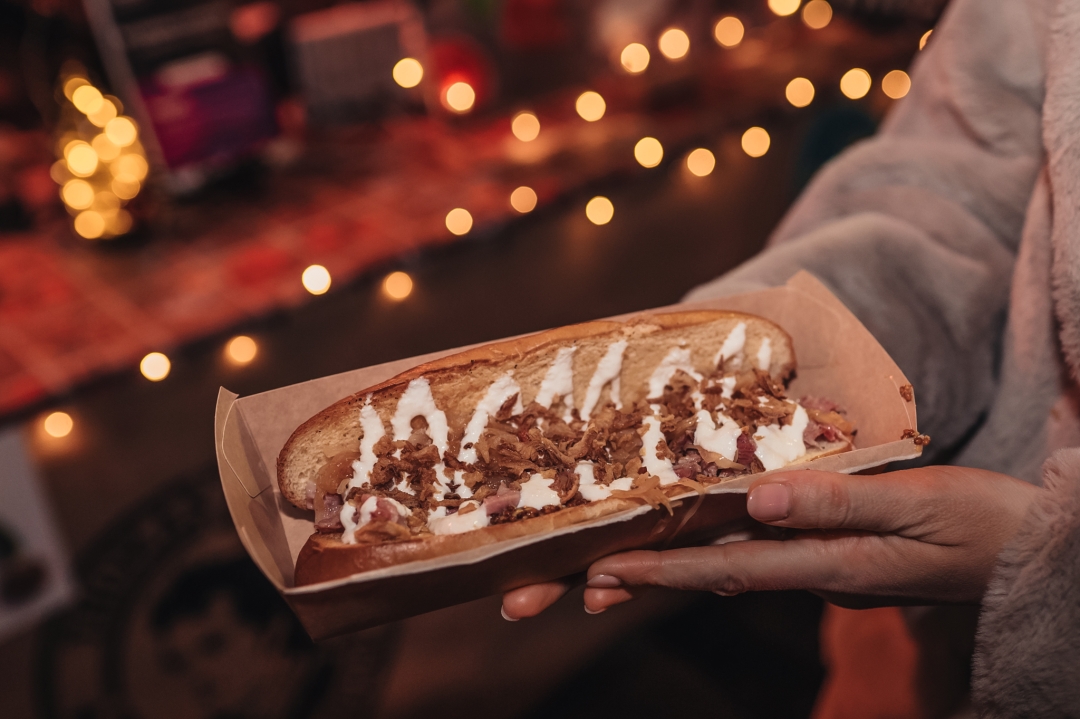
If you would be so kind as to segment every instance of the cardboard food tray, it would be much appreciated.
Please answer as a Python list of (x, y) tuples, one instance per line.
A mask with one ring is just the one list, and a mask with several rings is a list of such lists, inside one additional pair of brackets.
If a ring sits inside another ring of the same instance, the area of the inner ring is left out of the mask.
[[(296, 427), (332, 403), (426, 361), (465, 349), (459, 348), (352, 371), (243, 398), (221, 388), (216, 409), (215, 434), (221, 483), (240, 539), (256, 564), (285, 598), (313, 638), (322, 639), (476, 599), (530, 583), (554, 579), (584, 570), (592, 561), (616, 551), (642, 547), (668, 547), (707, 542), (743, 530), (752, 522), (745, 511), (745, 491), (758, 474), (711, 486), (704, 498), (692, 493), (675, 501), (674, 514), (645, 506), (541, 535), (525, 537), (439, 558), (390, 567), (316, 585), (297, 587), (292, 582), (296, 556), (314, 529), (311, 513), (298, 511), (280, 495), (274, 470), (278, 453)], [(857, 428), (856, 450), (814, 461), (812, 468), (849, 473), (920, 455), (921, 449), (910, 435), (917, 431), (915, 404), (901, 394), (907, 378), (865, 328), (816, 278), (802, 271), (782, 287), (698, 303), (659, 308), (650, 312), (692, 309), (724, 309), (748, 312), (773, 320), (792, 335), (798, 366), (789, 395), (827, 397), (845, 408)]]

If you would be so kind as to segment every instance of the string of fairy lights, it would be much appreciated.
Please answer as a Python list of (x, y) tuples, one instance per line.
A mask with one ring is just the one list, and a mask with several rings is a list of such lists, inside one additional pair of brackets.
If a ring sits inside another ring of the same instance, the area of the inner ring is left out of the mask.
[[(73, 127), (61, 136), (53, 175), (78, 235), (88, 239), (115, 237), (130, 230), (131, 217), (122, 207), (139, 193), (149, 169), (135, 121), (123, 115), (120, 100), (103, 94), (81, 75), (63, 79), (63, 94), (78, 113)], [(766, 0), (770, 11), (781, 18), (801, 12), (801, 21), (812, 30), (824, 29), (832, 21), (833, 11), (827, 0)], [(476, 90), (465, 81), (455, 80), (439, 91), (441, 106), (455, 114), (468, 114), (476, 104)], [(669, 62), (684, 60), (691, 50), (690, 36), (680, 27), (668, 27), (657, 37), (656, 48)], [(746, 36), (746, 25), (736, 16), (725, 16), (714, 22), (712, 36), (721, 49), (739, 48)], [(259, 350), (254, 338), (239, 334), (226, 342), (222, 355), (231, 366), (242, 367), (254, 362)], [(864, 68), (851, 68), (839, 78), (839, 89), (845, 97), (858, 101), (873, 89), (873, 76)], [(619, 64), (627, 74), (640, 75), (651, 65), (651, 50), (636, 41), (625, 46), (619, 54)], [(608, 104), (596, 90), (586, 90), (576, 98), (575, 111), (584, 122), (594, 123), (604, 119)], [(514, 114), (509, 129), (518, 142), (535, 142), (543, 129), (538, 115), (529, 109)], [(753, 125), (742, 133), (739, 146), (748, 157), (759, 158), (768, 153), (772, 141), (766, 128)], [(405, 300), (413, 293), (414, 281), (405, 271), (392, 271), (381, 282), (382, 295), (393, 302)], [(392, 78), (402, 88), (415, 88), (423, 81), (424, 69), (421, 61), (407, 56), (394, 64)], [(664, 160), (664, 147), (656, 137), (643, 137), (633, 145), (634, 159), (644, 168), (656, 168)], [(718, 161), (712, 151), (701, 146), (686, 153), (683, 164), (691, 175), (701, 178), (712, 174)], [(785, 85), (785, 100), (796, 109), (812, 104), (817, 90), (807, 77), (794, 77)], [(151, 382), (167, 379), (173, 366), (166, 354), (154, 350), (140, 360), (140, 373)], [(46, 436), (58, 441), (74, 432), (74, 418), (65, 411), (47, 413), (39, 425)], [(323, 295), (330, 289), (332, 278), (326, 267), (314, 263), (303, 270), (300, 283), (310, 295)], [(615, 216), (615, 206), (608, 197), (594, 196), (585, 203), (584, 216), (597, 227), (609, 224)], [(912, 85), (907, 73), (897, 68), (880, 77), (880, 90), (894, 101), (907, 95)], [(456, 206), (445, 215), (446, 230), (459, 237), (469, 234), (475, 222), (469, 210)], [(510, 193), (509, 205), (523, 215), (535, 209), (539, 199), (533, 187), (519, 186)], [(926, 31), (918, 42), (919, 51), (925, 48), (933, 30)]]

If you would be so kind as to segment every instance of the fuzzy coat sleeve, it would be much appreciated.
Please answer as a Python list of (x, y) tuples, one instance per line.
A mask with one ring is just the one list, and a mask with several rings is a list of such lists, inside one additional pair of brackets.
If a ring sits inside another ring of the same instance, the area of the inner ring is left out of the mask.
[(999, 352), (1009, 288), (1028, 201), (1042, 162), (1040, 131), (1042, 63), (1038, 47), (1039, 19), (1032, 16), (1027, 0), (957, 0), (947, 9), (932, 39), (913, 65), (911, 93), (896, 105), (878, 135), (848, 150), (819, 173), (774, 234), (766, 251), (720, 279), (696, 289), (686, 299), (694, 300), (782, 284), (799, 269), (809, 270), (831, 288), (875, 335), (918, 389), (920, 428), (934, 439), (931, 449), (941, 449), (962, 440), (987, 408), (995, 391), (995, 362)]

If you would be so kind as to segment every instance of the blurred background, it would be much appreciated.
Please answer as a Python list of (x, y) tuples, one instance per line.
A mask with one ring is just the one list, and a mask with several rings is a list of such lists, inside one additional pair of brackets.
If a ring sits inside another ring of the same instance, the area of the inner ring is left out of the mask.
[(868, 136), (911, 85), (906, 71), (930, 38), (934, 17), (873, 14), (819, 0), (255, 0), (0, 0), (0, 717), (179, 717), (646, 716), (809, 717), (825, 674), (819, 647), (820, 600), (805, 593), (725, 598), (657, 593), (597, 617), (582, 612), (580, 590), (540, 619), (509, 624), (491, 598), (314, 646), (243, 552), (226, 511), (214, 463), (212, 415), (219, 386), (245, 395), (389, 360), (679, 301), (684, 292), (753, 256), (814, 171), (851, 143)]

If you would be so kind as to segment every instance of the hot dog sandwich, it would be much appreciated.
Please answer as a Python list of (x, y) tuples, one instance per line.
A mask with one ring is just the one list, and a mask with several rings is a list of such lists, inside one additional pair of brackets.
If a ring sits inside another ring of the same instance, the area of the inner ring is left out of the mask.
[(297, 558), (296, 584), (305, 585), (406, 562), (442, 556), (483, 545), (581, 523), (643, 504), (670, 507), (670, 499), (738, 476), (803, 463), (853, 448), (854, 427), (839, 408), (822, 398), (787, 399), (785, 392), (797, 364), (789, 335), (773, 323), (751, 315), (716, 310), (651, 315), (624, 323), (607, 321), (571, 326), (476, 348), (423, 365), (334, 404), (299, 427), (281, 450), (277, 467), (280, 490), (289, 503), (315, 512), (315, 531)]

